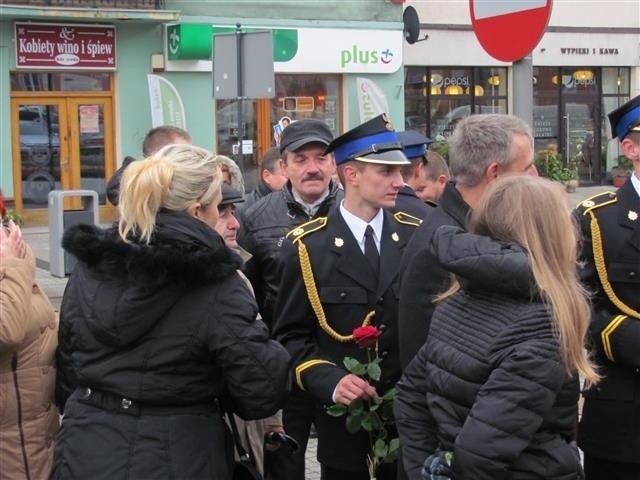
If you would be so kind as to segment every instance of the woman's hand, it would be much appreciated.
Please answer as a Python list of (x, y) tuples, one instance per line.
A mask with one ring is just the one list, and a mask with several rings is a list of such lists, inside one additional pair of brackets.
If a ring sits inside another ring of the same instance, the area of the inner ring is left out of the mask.
[(13, 220), (9, 220), (7, 227), (0, 228), (0, 260), (5, 260), (19, 257), (24, 247), (24, 243), (19, 226), (14, 223)]

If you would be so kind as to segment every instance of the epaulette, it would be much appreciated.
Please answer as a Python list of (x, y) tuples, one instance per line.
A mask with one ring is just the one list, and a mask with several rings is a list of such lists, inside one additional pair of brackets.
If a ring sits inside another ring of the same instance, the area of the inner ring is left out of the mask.
[(404, 212), (398, 211), (393, 215), (396, 220), (400, 223), (417, 227), (421, 225), (422, 221), (420, 218), (414, 216)]
[(291, 238), (294, 243), (310, 233), (314, 232), (323, 228), (327, 225), (327, 217), (318, 217), (295, 228), (288, 232), (286, 235), (287, 238)]
[(587, 199), (582, 201), (576, 206), (576, 210), (582, 215), (587, 215), (591, 211), (617, 202), (617, 197), (616, 193), (611, 191), (602, 192), (592, 196)]

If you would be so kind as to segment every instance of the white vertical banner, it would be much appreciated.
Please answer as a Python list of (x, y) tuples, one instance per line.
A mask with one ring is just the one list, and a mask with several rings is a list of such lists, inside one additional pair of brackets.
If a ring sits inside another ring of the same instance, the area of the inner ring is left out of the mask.
[(384, 93), (380, 87), (374, 81), (360, 77), (356, 78), (357, 85), (360, 120), (361, 124), (375, 117), (380, 114), (389, 112), (388, 102)]
[(180, 95), (172, 83), (162, 77), (157, 75), (149, 74), (148, 79), (152, 123), (152, 127), (164, 125), (169, 125), (181, 128), (186, 130), (186, 118), (183, 103)]

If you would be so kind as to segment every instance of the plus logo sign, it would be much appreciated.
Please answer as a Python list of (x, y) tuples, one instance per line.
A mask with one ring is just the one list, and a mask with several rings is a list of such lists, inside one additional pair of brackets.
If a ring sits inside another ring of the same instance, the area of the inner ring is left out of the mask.
[(178, 32), (178, 26), (169, 27), (170, 29), (168, 36), (168, 45), (170, 53), (173, 55), (177, 54), (180, 43), (180, 36)]
[(385, 49), (387, 50), (381, 51), (381, 62), (385, 64), (387, 64), (391, 62), (394, 54), (389, 49)]

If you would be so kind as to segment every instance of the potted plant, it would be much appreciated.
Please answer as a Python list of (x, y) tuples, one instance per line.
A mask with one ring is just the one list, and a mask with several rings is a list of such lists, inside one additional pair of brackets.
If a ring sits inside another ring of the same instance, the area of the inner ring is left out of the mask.
[(623, 155), (618, 157), (618, 164), (612, 168), (611, 173), (612, 178), (613, 186), (617, 187), (621, 187), (627, 180), (631, 174), (632, 168), (632, 163), (630, 159)]
[(563, 181), (563, 165), (561, 155), (554, 149), (549, 148), (549, 149), (542, 150), (537, 152), (535, 158), (535, 165), (539, 175), (546, 178), (556, 181)]

